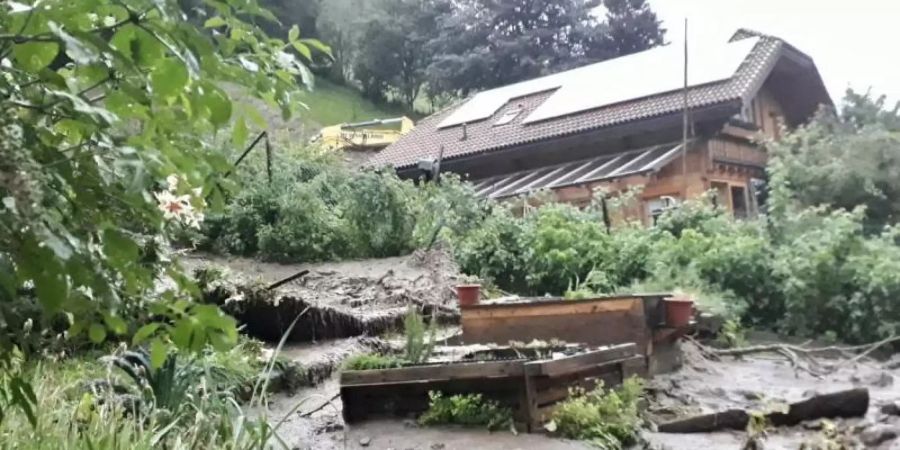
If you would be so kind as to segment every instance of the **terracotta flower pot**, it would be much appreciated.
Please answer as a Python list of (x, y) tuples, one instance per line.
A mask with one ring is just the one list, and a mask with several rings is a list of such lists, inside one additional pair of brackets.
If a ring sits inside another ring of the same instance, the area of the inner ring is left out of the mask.
[(664, 299), (666, 314), (666, 325), (671, 328), (681, 328), (689, 325), (693, 314), (693, 308), (694, 302), (692, 299), (684, 297), (669, 297)]
[(456, 289), (458, 297), (459, 305), (462, 308), (477, 305), (479, 302), (481, 284), (466, 284), (464, 285), (457, 285)]

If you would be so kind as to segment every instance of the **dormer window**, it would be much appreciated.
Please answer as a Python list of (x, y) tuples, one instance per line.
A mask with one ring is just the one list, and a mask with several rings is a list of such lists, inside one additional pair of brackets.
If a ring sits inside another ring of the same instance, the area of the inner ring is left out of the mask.
[(506, 112), (494, 123), (494, 126), (500, 126), (505, 125), (510, 123), (514, 120), (521, 114), (522, 110), (522, 106), (517, 106), (517, 107)]

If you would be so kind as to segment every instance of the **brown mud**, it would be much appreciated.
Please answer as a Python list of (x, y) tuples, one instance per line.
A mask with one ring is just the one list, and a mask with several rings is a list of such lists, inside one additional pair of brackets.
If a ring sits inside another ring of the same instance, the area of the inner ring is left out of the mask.
[[(458, 276), (456, 265), (444, 251), (436, 250), (428, 252), (418, 252), (404, 257), (331, 263), (288, 265), (265, 263), (247, 259), (192, 255), (182, 258), (183, 266), (210, 279), (202, 283), (205, 297), (236, 317), (248, 334), (269, 342), (277, 342), (297, 319), (287, 339), (292, 342), (305, 342), (365, 335), (372, 336), (400, 328), (404, 317), (411, 307), (428, 316), (433, 315), (441, 323), (455, 323), (458, 319), (457, 304), (453, 287)], [(268, 287), (305, 270), (309, 272), (272, 290)]]

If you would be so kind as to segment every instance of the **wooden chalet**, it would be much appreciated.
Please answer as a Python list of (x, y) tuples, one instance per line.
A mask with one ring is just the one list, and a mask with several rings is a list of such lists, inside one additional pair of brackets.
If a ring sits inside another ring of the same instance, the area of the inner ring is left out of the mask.
[[(794, 127), (807, 121), (821, 105), (833, 105), (812, 59), (783, 40), (742, 29), (728, 42), (702, 44), (690, 50), (688, 89), (683, 88), (683, 49), (678, 45), (666, 46), (483, 92), (421, 121), (413, 131), (374, 156), (370, 163), (376, 166), (393, 166), (402, 177), (415, 178), (440, 158), (441, 171), (464, 174), (475, 184), (480, 195), (501, 200), (547, 190), (556, 200), (581, 205), (590, 203), (600, 189), (613, 194), (642, 186), (640, 207), (626, 213), (650, 223), (667, 205), (716, 189), (718, 201), (740, 218), (758, 212), (767, 156), (760, 141), (778, 138), (784, 127)], [(686, 151), (682, 147), (685, 93), (687, 98), (690, 135)]]

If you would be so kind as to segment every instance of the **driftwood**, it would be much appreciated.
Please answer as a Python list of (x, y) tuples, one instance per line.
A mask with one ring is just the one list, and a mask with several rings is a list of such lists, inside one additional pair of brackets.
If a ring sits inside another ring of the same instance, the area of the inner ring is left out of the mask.
[[(865, 415), (869, 405), (869, 394), (867, 389), (861, 388), (828, 394), (818, 395), (790, 405), (787, 412), (772, 412), (765, 415), (767, 422), (775, 426), (788, 426), (795, 425), (807, 420), (822, 418), (849, 417), (857, 417)], [(690, 433), (709, 432), (727, 429), (745, 430), (752, 414), (739, 408), (722, 412), (698, 416), (672, 421), (658, 426), (659, 432), (676, 433)]]
[[(707, 347), (688, 337), (687, 339), (697, 346), (704, 358), (719, 360), (722, 356), (739, 357), (753, 354), (766, 353), (771, 353), (780, 355), (787, 359), (796, 370), (805, 372), (817, 378), (833, 373), (847, 366), (858, 362), (884, 346), (900, 341), (900, 336), (892, 336), (883, 340), (869, 344), (850, 346), (807, 347), (803, 345), (773, 344), (769, 345), (761, 345), (724, 349), (715, 349)], [(834, 364), (824, 363), (816, 358), (816, 355), (840, 354), (844, 359)]]

